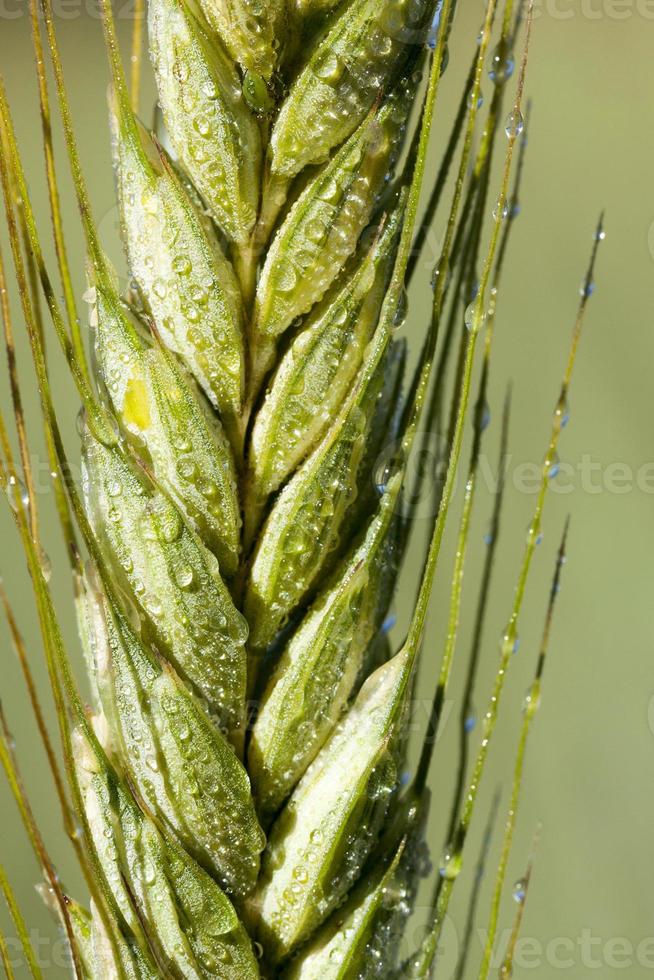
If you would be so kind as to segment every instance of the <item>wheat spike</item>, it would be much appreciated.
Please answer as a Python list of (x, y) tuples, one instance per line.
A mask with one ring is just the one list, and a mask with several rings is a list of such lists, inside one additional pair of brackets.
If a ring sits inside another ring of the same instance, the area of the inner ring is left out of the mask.
[[(484, 137), (474, 160), (473, 139), (480, 112), (479, 90), (494, 25), (497, 0), (488, 0), (471, 79), (448, 147), (449, 166), (463, 125), (465, 131), (434, 289), (432, 316), (412, 381), (405, 383), (406, 343), (395, 335), (405, 319), (421, 190), (428, 183), (427, 150), (456, 3), (448, 0), (148, 0), (149, 52), (164, 123), (154, 134), (139, 120), (123, 69), (109, 0), (100, 0), (110, 74), (109, 125), (130, 291), (125, 296), (99, 242), (75, 140), (50, 0), (40, 0), (68, 154), (88, 249), (86, 301), (94, 354), (92, 365), (79, 335), (56, 195), (50, 186), (67, 315), (63, 315), (46, 267), (4, 89), (0, 86), (0, 164), (9, 235), (51, 458), (61, 483), (58, 502), (74, 576), (79, 631), (94, 702), (86, 708), (76, 686), (45, 574), (8, 306), (2, 305), (25, 492), (0, 412), (0, 481), (14, 513), (32, 577), (68, 777), (56, 783), (89, 887), (88, 909), (67, 896), (58, 903), (78, 980), (181, 978), (343, 980), (430, 974), (440, 919), (422, 951), (405, 950), (405, 929), (425, 866), (429, 748), (413, 783), (403, 789), (407, 728), (430, 595), (467, 421), (476, 348), (506, 247), (506, 211), (514, 150), (521, 133), (526, 50), (506, 128), (501, 115), (523, 8), (507, 0), (491, 68), (494, 91)], [(431, 422), (428, 400), (439, 330), (449, 304), (463, 337), (451, 416), (446, 471), (414, 614), (399, 653), (391, 648), (386, 619), (409, 539), (411, 454), (419, 432)], [(35, 275), (80, 396), (81, 481), (73, 478), (52, 398)], [(486, 253), (480, 240), (495, 134), (505, 131), (508, 142)], [(465, 317), (449, 287), (451, 269), (463, 283), (478, 261), (484, 274)], [(455, 637), (443, 662), (434, 713), (449, 681)], [(43, 119), (48, 120), (48, 82), (40, 66)], [(37, 61), (41, 45), (36, 0), (32, 0)], [(479, 405), (486, 398), (488, 342)], [(476, 460), (483, 425), (475, 424)]]

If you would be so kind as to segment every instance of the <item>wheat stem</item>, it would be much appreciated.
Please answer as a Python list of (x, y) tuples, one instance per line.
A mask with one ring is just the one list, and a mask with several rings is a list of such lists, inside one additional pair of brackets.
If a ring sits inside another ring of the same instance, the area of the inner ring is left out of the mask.
[(498, 925), (501, 899), (513, 840), (521, 791), (526, 747), (532, 723), (540, 705), (542, 679), (550, 637), (555, 604), (560, 587), (561, 572), (566, 559), (566, 548), (569, 525), (569, 518), (565, 525), (557, 557), (535, 676), (526, 697), (523, 709), (523, 717), (515, 760), (511, 796), (499, 862), (494, 885), (485, 944), (478, 980), (486, 980), (489, 972), (494, 944)]
[(66, 900), (61, 887), (58, 876), (54, 868), (40, 833), (23, 784), (12, 747), (13, 739), (9, 730), (2, 705), (0, 703), (0, 761), (21, 816), (22, 822), (26, 830), (37, 861), (42, 869), (46, 882), (51, 890), (61, 916), (72, 958), (74, 972), (78, 980), (83, 980), (83, 972)]
[(586, 280), (586, 287), (582, 296), (576, 321), (560, 399), (555, 410), (551, 435), (543, 467), (539, 490), (516, 587), (512, 611), (501, 641), (500, 663), (492, 693), (484, 719), (483, 736), (465, 796), (462, 809), (448, 853), (453, 873), (442, 877), (436, 900), (434, 929), (425, 945), (424, 954), (429, 962), (435, 954), (444, 918), (461, 864), (461, 856), (474, 810), (480, 783), (497, 717), (507, 671), (514, 652), (517, 639), (517, 625), (523, 602), (532, 561), (540, 532), (542, 515), (557, 445), (562, 428), (563, 408), (578, 348), (583, 320), (599, 242), (603, 236), (601, 221), (597, 230)]
[(16, 929), (27, 966), (34, 980), (41, 980), (43, 975), (38, 964), (29, 936), (26, 923), (21, 912), (3, 866), (0, 863), (0, 888), (8, 908), (12, 920)]
[(143, 27), (145, 20), (145, 0), (135, 0), (131, 48), (131, 63), (130, 84), (131, 102), (134, 113), (139, 114), (140, 100), (143, 52)]
[(38, 0), (30, 0), (30, 13), (32, 38), (37, 76), (47, 183), (56, 252), (71, 338), (81, 368), (86, 374), (86, 363), (82, 338), (64, 232), (52, 136), (50, 104), (38, 12)]

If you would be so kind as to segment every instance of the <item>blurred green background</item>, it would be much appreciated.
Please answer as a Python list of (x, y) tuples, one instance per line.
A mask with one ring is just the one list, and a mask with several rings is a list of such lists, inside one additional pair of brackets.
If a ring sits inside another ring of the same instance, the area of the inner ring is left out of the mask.
[[(520, 218), (515, 229), (500, 297), (486, 450), (494, 468), (502, 399), (509, 380), (513, 391), (508, 490), (493, 593), (474, 704), (482, 712), (497, 663), (497, 642), (508, 613), (535, 496), (522, 485), (523, 464), (541, 462), (598, 210), (606, 208), (607, 237), (599, 257), (597, 279), (570, 399), (571, 419), (561, 441), (562, 476), (552, 488), (520, 627), (521, 647), (513, 662), (465, 867), (457, 886), (445, 954), (437, 975), (448, 978), (474, 875), (475, 855), (495, 789), (504, 790), (488, 869), (493, 872), (506, 806), (523, 696), (533, 672), (555, 552), (566, 514), (572, 514), (569, 551), (544, 684), (543, 701), (529, 747), (524, 791), (508, 885), (522, 874), (537, 824), (543, 828), (523, 928), (527, 941), (514, 975), (543, 979), (557, 974), (644, 977), (654, 971), (654, 917), (650, 898), (654, 869), (654, 688), (652, 610), (654, 515), (654, 422), (650, 408), (654, 337), (652, 326), (654, 225), (652, 92), (654, 88), (654, 4), (637, 0), (539, 0), (526, 90), (534, 102)], [(92, 0), (59, 0), (57, 22), (82, 155), (105, 245), (119, 261), (105, 107), (106, 74), (99, 22)], [(0, 69), (7, 82), (43, 234), (48, 228), (26, 0), (0, 0)], [(68, 887), (82, 894), (60, 826), (54, 794), (34, 732), (18, 668), (2, 624), (1, 694), (38, 816)], [(1, 855), (32, 928), (48, 977), (64, 976), (56, 930), (33, 888), (39, 876), (4, 781), (0, 781)], [(434, 175), (483, 13), (479, 0), (459, 4), (428, 174)], [(38, 631), (18, 540), (5, 507), (0, 512), (0, 567), (26, 637), (36, 672), (43, 681)], [(423, 724), (441, 653), (453, 551), (451, 532), (441, 564), (419, 688), (418, 723)], [(436, 754), (431, 832), (435, 859), (443, 842), (455, 748), (457, 704), (449, 704)], [(79, 663), (68, 575), (57, 535), (45, 464), (40, 464), (43, 518), (54, 571), (53, 584), (70, 648)], [(457, 677), (468, 653), (471, 622), (492, 497), (486, 492), (479, 497), (472, 533), (473, 555), (467, 569)], [(401, 639), (428, 524), (423, 516), (398, 603), (399, 623), (393, 639)], [(407, 332), (416, 339), (423, 329), (430, 296), (427, 270), (422, 269), (411, 295)], [(53, 357), (62, 423), (73, 440), (76, 399), (60, 363)], [(83, 251), (67, 176), (61, 182), (79, 288), (83, 289)], [(482, 884), (478, 926), (485, 929), (492, 874)], [(119, 27), (126, 40), (131, 26), (131, 3), (120, 0)], [(515, 908), (508, 887), (500, 928), (510, 928)], [(466, 976), (475, 976), (481, 945), (476, 933)], [(0, 377), (2, 408), (9, 404), (5, 371)], [(434, 242), (441, 238), (443, 215), (435, 225)], [(4, 908), (0, 923), (12, 935)], [(150, 80), (143, 104), (152, 104)]]

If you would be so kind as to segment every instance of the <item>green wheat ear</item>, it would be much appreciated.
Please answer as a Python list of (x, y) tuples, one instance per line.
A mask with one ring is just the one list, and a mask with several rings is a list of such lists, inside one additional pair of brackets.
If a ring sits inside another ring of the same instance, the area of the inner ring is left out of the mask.
[[(407, 948), (407, 927), (425, 862), (433, 745), (456, 654), (464, 568), (484, 430), (498, 294), (524, 161), (522, 108), (532, 12), (528, 13), (516, 86), (506, 102), (524, 15), (523, 4), (505, 0), (496, 47), (491, 51), (497, 0), (487, 0), (482, 29), (439, 173), (428, 187), (427, 154), (456, 0), (149, 0), (150, 55), (166, 132), (150, 133), (137, 117), (140, 24), (136, 22), (131, 96), (126, 86), (109, 0), (100, 0), (111, 77), (109, 123), (130, 292), (126, 297), (99, 242), (75, 140), (50, 0), (30, 0), (50, 200), (64, 309), (49, 278), (5, 93), (0, 83), (0, 175), (22, 317), (27, 328), (60, 518), (74, 579), (78, 624), (94, 700), (82, 703), (49, 588), (51, 570), (43, 551), (4, 266), (0, 255), (0, 298), (19, 451), (18, 460), (0, 411), (0, 482), (11, 506), (31, 575), (60, 736), (63, 767), (51, 741), (22, 639), (4, 591), (2, 598), (68, 833), (89, 888), (86, 905), (67, 896), (29, 806), (4, 714), (0, 711), (0, 758), (70, 948), (72, 973), (80, 980), (175, 978), (343, 980), (432, 976), (443, 920), (457, 879), (511, 656), (557, 448), (602, 226), (598, 230), (542, 473), (542, 480), (471, 782), (465, 790), (470, 737), (465, 730), (496, 546), (489, 548), (461, 717), (461, 757), (448, 843), (435, 876), (429, 930), (420, 948)], [(473, 434), (451, 591), (448, 635), (440, 664), (430, 726), (414, 778), (405, 780), (409, 719), (431, 595), (470, 416)], [(391, 647), (388, 615), (427, 471), (410, 480), (419, 434), (434, 427), (446, 437), (445, 467), (414, 610), (400, 650)], [(94, 356), (90, 359), (80, 325), (58, 197), (41, 18), (88, 252), (85, 292)], [(408, 315), (406, 290), (426, 236), (417, 226), (422, 190), (429, 190), (428, 221), (441, 209), (450, 168), (454, 176), (441, 253), (432, 271), (433, 303), (413, 377), (405, 384), (406, 342), (396, 336)], [(80, 396), (81, 482), (73, 480), (50, 384), (40, 291)], [(519, 745), (511, 812), (491, 912), (491, 945), (514, 826), (528, 728), (536, 708), (552, 607)], [(0, 866), (0, 881), (31, 975), (41, 975), (8, 880)], [(494, 86), (477, 151), (481, 77), (487, 69)], [(0, 953), (8, 976), (13, 976), (6, 939), (0, 932)], [(495, 153), (503, 159), (499, 179), (491, 176)]]

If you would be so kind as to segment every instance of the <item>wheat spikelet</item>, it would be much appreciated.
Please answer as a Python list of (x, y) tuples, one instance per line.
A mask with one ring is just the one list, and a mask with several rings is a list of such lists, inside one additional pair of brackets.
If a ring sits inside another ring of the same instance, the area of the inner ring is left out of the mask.
[[(485, 254), (479, 241), (494, 134), (503, 130), (502, 102), (522, 12), (508, 0), (491, 69), (495, 87), (487, 128), (465, 199), (480, 85), (496, 9), (489, 0), (474, 63), (473, 86), (452, 138), (465, 134), (434, 292), (433, 315), (412, 383), (402, 383), (407, 351), (395, 332), (406, 316), (406, 285), (429, 136), (454, 6), (451, 0), (313, 0), (149, 0), (150, 53), (170, 151), (138, 120), (127, 89), (108, 0), (101, 4), (111, 75), (109, 114), (123, 241), (133, 287), (126, 297), (99, 243), (75, 144), (50, 2), (41, 0), (65, 135), (88, 246), (87, 301), (95, 354), (93, 372), (71, 318), (61, 311), (44, 262), (4, 91), (0, 93), (2, 180), (12, 248), (34, 360), (49, 447), (64, 487), (58, 500), (74, 573), (79, 627), (94, 698), (87, 711), (73, 679), (42, 566), (34, 494), (23, 495), (2, 419), (2, 481), (13, 507), (34, 583), (69, 780), (61, 804), (80, 821), (75, 844), (92, 893), (88, 910), (64, 895), (55, 905), (69, 936), (74, 974), (84, 978), (360, 978), (430, 975), (444, 909), (461, 862), (459, 837), (441, 875), (449, 887), (435, 896), (435, 928), (419, 953), (404, 947), (404, 930), (424, 867), (428, 750), (409, 789), (402, 791), (409, 716), (428, 603), (461, 450), (477, 341), (494, 300), (508, 233), (509, 180), (520, 133), (526, 50), (509, 119), (499, 197)], [(407, 469), (426, 407), (441, 320), (450, 294), (450, 266), (464, 281), (479, 258), (484, 273), (466, 318), (445, 479), (415, 611), (404, 645), (392, 656), (384, 625), (409, 535)], [(20, 253), (21, 230), (82, 401), (80, 487), (72, 479), (52, 399), (37, 309)], [(487, 339), (471, 469), (477, 466), (490, 351)], [(454, 640), (446, 649), (434, 711), (435, 725), (451, 668)], [(407, 121), (418, 97), (422, 109), (411, 141)], [(67, 298), (73, 292), (60, 248), (60, 269)], [(15, 418), (21, 423), (18, 377), (13, 373)], [(518, 603), (502, 653), (514, 645)], [(11, 342), (10, 314), (3, 308), (8, 350)], [(461, 524), (461, 553), (465, 553), (467, 518)]]

